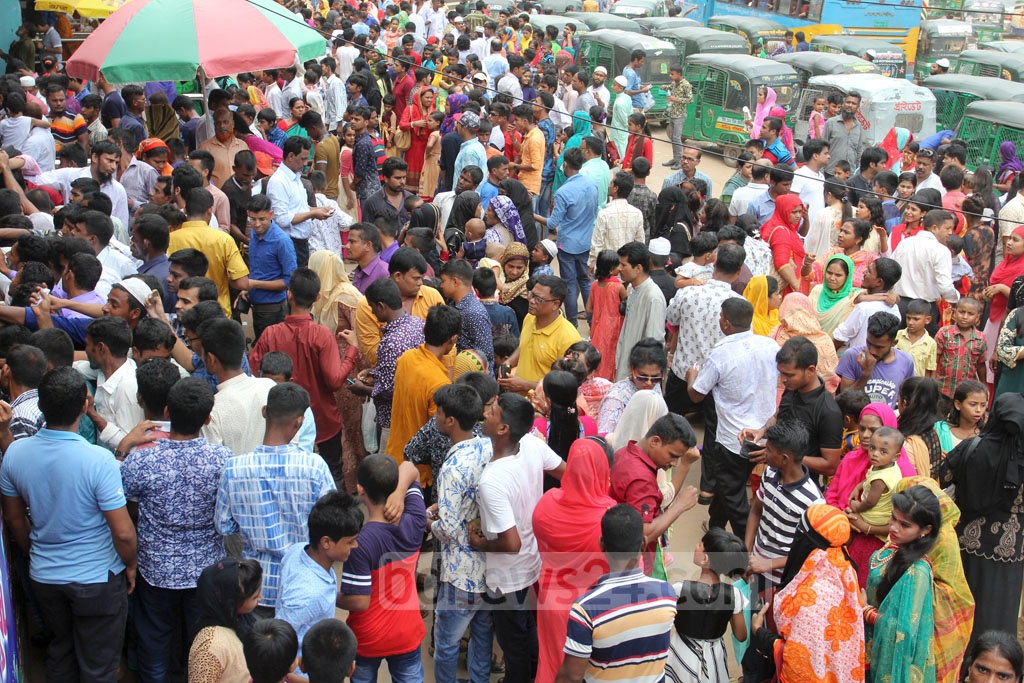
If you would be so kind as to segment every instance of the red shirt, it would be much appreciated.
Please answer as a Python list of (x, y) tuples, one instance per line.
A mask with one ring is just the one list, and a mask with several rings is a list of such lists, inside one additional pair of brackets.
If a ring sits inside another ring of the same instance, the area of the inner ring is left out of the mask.
[(262, 357), (272, 351), (283, 351), (293, 360), (293, 381), (308, 391), (317, 429), (316, 442), (320, 443), (337, 435), (341, 429), (341, 415), (333, 393), (340, 389), (351, 371), (359, 354), (358, 347), (350, 347), (343, 361), (340, 356), (336, 340), (330, 329), (313, 321), (308, 315), (288, 315), (283, 322), (266, 328), (249, 355), (250, 367), (259, 368)]
[[(643, 450), (638, 447), (636, 441), (630, 441), (627, 445), (616, 452), (611, 470), (611, 485), (609, 493), (616, 502), (628, 504), (640, 513), (645, 524), (650, 522), (660, 515), (663, 496), (657, 484), (657, 466)], [(654, 539), (645, 549), (644, 559), (645, 573), (650, 574), (653, 567), (653, 556), (659, 539)]]

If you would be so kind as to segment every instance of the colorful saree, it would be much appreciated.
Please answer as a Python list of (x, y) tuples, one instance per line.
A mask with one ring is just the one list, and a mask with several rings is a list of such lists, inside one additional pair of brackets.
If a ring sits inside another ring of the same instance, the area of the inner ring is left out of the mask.
[(888, 564), (896, 552), (895, 546), (887, 545), (875, 553), (871, 559), (867, 592), (869, 604), (878, 608), (878, 618), (875, 624), (866, 626), (867, 649), (870, 666), (869, 681), (873, 683), (929, 683), (936, 680), (934, 648), (932, 642), (934, 627), (933, 594), (933, 575), (930, 563), (926, 559), (919, 560), (906, 570), (880, 604), (877, 598), (878, 587)]

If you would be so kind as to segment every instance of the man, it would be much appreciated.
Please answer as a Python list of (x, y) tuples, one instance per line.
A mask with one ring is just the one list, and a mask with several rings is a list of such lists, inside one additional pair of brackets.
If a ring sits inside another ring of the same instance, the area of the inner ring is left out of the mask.
[(325, 173), (326, 185), (323, 192), (326, 197), (336, 201), (339, 196), (339, 182), (341, 143), (339, 137), (329, 134), (321, 115), (313, 111), (307, 111), (301, 118), (299, 122), (314, 143), (314, 169)]
[(249, 202), (247, 222), (251, 230), (249, 245), (249, 256), (252, 269), (249, 275), (249, 289), (241, 294), (251, 302), (255, 342), (259, 340), (268, 327), (284, 322), (288, 309), (288, 291), (290, 278), (297, 266), (293, 242), (273, 221), (271, 200), (265, 195), (254, 195)]
[(187, 221), (170, 234), (168, 252), (172, 254), (181, 249), (194, 248), (206, 255), (208, 263), (206, 275), (217, 284), (220, 295), (218, 300), (226, 315), (231, 314), (230, 288), (246, 291), (249, 287), (248, 278), (249, 272), (234, 240), (225, 232), (210, 229), (209, 221), (213, 208), (213, 197), (206, 189), (196, 188), (190, 191), (186, 201), (186, 211)]
[(179, 286), (182, 281), (190, 277), (205, 276), (209, 262), (205, 254), (196, 249), (186, 248), (172, 252), (168, 248), (169, 273), (164, 283), (167, 288), (168, 293), (177, 296), (179, 291)]
[(736, 217), (746, 213), (751, 202), (765, 193), (769, 190), (769, 175), (773, 166), (768, 159), (760, 159), (753, 162), (751, 166), (751, 178), (748, 184), (736, 189), (729, 204), (729, 212), (734, 223)]
[(337, 341), (330, 329), (315, 322), (311, 313), (313, 304), (320, 295), (320, 279), (314, 271), (303, 267), (294, 270), (290, 275), (287, 293), (289, 315), (280, 323), (268, 327), (253, 347), (249, 357), (250, 367), (259, 367), (263, 356), (272, 351), (283, 351), (293, 360), (293, 380), (308, 391), (317, 431), (316, 440), (317, 450), (331, 468), (336, 480), (343, 481), (341, 457), (341, 414), (334, 396), (354, 367), (359, 355), (354, 333), (349, 330), (340, 334), (350, 344), (343, 360), (337, 352)]
[[(136, 364), (128, 355), (131, 344), (131, 330), (128, 323), (122, 319), (111, 317), (102, 317), (91, 321), (86, 330), (85, 351), (88, 362), (78, 361), (75, 367), (85, 374), (96, 376), (96, 391), (94, 407), (90, 406), (88, 412), (98, 431), (97, 443), (114, 452), (123, 438), (145, 416), (137, 401)], [(124, 454), (115, 453), (123, 460)], [(89, 370), (99, 372), (90, 374)]]
[(934, 173), (935, 164), (934, 151), (929, 149), (920, 149), (917, 154), (915, 164), (915, 173), (917, 177), (917, 190), (926, 189), (935, 189), (942, 193), (946, 192), (938, 175)]
[(902, 276), (891, 290), (900, 297), (900, 311), (906, 319), (906, 306), (912, 299), (921, 299), (930, 303), (932, 310), (932, 321), (926, 328), (933, 337), (937, 333), (940, 319), (937, 302), (941, 298), (952, 303), (958, 301), (960, 295), (953, 284), (951, 272), (952, 266), (949, 251), (945, 244), (953, 229), (954, 217), (942, 209), (933, 209), (925, 214), (923, 221), (924, 229), (915, 235), (901, 240), (892, 257), (902, 268)]
[(587, 90), (593, 95), (597, 105), (602, 107), (606, 112), (611, 101), (609, 88), (605, 85), (608, 75), (607, 69), (603, 66), (598, 66), (593, 72), (591, 79), (591, 84)]
[(595, 106), (599, 106), (594, 95), (589, 89), (590, 75), (586, 71), (581, 69), (574, 74), (569, 84), (569, 88), (577, 94), (572, 112), (580, 111), (585, 112), (589, 118), (590, 109)]
[(783, 142), (781, 136), (785, 123), (782, 118), (769, 116), (764, 121), (761, 131), (761, 136), (765, 143), (763, 158), (767, 159), (776, 165), (781, 165), (792, 170), (795, 164), (793, 157)]
[(7, 352), (4, 366), (0, 371), (0, 386), (5, 390), (10, 401), (10, 418), (0, 423), (0, 451), (5, 452), (15, 440), (22, 439), (35, 435), (45, 424), (43, 416), (38, 405), (38, 387), (47, 369), (47, 360), (42, 350), (27, 344), (17, 344)]
[(528, 399), (506, 392), (484, 409), (484, 434), (490, 438), (493, 456), (481, 475), (477, 496), (480, 513), (480, 526), (470, 533), (469, 542), (472, 549), (486, 554), (485, 581), (497, 640), (503, 651), (517, 654), (506, 659), (506, 680), (510, 683), (527, 683), (535, 678), (538, 655), (535, 608), (530, 590), (540, 576), (541, 559), (531, 522), (533, 511), (543, 492), (544, 473), (560, 480), (566, 464), (541, 440), (529, 433), (533, 422), (533, 409)]
[(743, 298), (735, 297), (722, 301), (719, 325), (724, 335), (714, 346), (699, 368), (691, 367), (685, 376), (690, 400), (697, 404), (712, 393), (719, 419), (712, 449), (705, 448), (702, 459), (702, 491), (714, 494), (709, 507), (710, 526), (724, 529), (727, 523), (731, 524), (732, 533), (744, 539), (750, 510), (745, 488), (754, 465), (742, 454), (739, 433), (747, 424), (764, 424), (775, 412), (774, 397), (758, 388), (777, 384), (778, 372), (775, 359), (780, 347), (772, 339), (751, 333), (753, 306)]
[(75, 216), (70, 228), (68, 236), (86, 239), (103, 266), (103, 273), (97, 287), (98, 293), (105, 297), (112, 286), (124, 278), (138, 271), (133, 259), (110, 247), (113, 240), (113, 225), (109, 217), (97, 211), (87, 210)]
[(166, 220), (157, 214), (149, 213), (140, 216), (131, 226), (131, 248), (133, 257), (143, 262), (138, 269), (139, 274), (150, 274), (158, 280), (165, 310), (173, 309), (174, 297), (167, 287), (166, 281), (170, 274), (170, 264), (167, 254), (169, 242), (169, 228)]
[(841, 378), (840, 390), (857, 389), (867, 393), (872, 402), (886, 404), (895, 410), (900, 386), (905, 379), (914, 376), (914, 360), (910, 354), (896, 348), (896, 336), (900, 326), (900, 318), (887, 312), (876, 312), (868, 320), (866, 346), (848, 348), (843, 354), (835, 373)]
[(939, 75), (948, 73), (951, 66), (950, 60), (946, 58), (940, 58), (930, 66), (930, 75)]
[(847, 181), (848, 191), (848, 200), (852, 206), (857, 206), (861, 196), (873, 197), (872, 185), (875, 177), (879, 172), (883, 171), (888, 160), (888, 154), (881, 147), (873, 146), (864, 149), (860, 157), (858, 172)]
[(490, 314), (474, 293), (473, 284), (474, 269), (470, 263), (463, 259), (451, 259), (440, 272), (442, 293), (462, 315), (462, 322), (456, 345), (457, 352), (471, 350), (483, 355), (489, 370), (494, 363), (493, 341)]
[(608, 561), (609, 573), (601, 577), (596, 584), (574, 602), (570, 610), (564, 659), (556, 679), (561, 683), (600, 679), (663, 680), (671, 640), (672, 624), (676, 616), (676, 592), (668, 582), (646, 576), (639, 567), (640, 551), (644, 544), (644, 524), (640, 513), (624, 503), (607, 510), (601, 521), (601, 547)]
[(397, 116), (397, 120), (401, 120), (403, 113), (408, 105), (412, 90), (415, 84), (415, 79), (412, 71), (412, 65), (410, 61), (404, 58), (397, 58), (392, 63), (392, 67), (394, 75), (394, 81), (392, 93), (395, 97), (394, 112)]
[(519, 347), (507, 362), (508, 366), (517, 368), (516, 376), (499, 377), (499, 384), (503, 390), (524, 394), (535, 389), (537, 385), (550, 370), (552, 363), (563, 357), (567, 349), (582, 338), (575, 326), (561, 314), (560, 310), (568, 291), (565, 281), (552, 275), (542, 275), (537, 277), (529, 296), (529, 312), (523, 322)]
[(603, 158), (606, 150), (604, 142), (600, 138), (589, 136), (584, 138), (580, 147), (584, 158), (584, 162), (580, 170), (580, 174), (593, 180), (598, 189), (598, 209), (604, 209), (607, 204), (609, 188), (612, 180), (610, 168)]
[(218, 487), (215, 516), (215, 527), (221, 535), (239, 534), (243, 542), (242, 556), (257, 559), (263, 568), (263, 583), (260, 602), (264, 615), (272, 616), (279, 592), (281, 561), (285, 550), (295, 543), (308, 541), (308, 516), (317, 500), (337, 488), (325, 461), (318, 455), (301, 451), (292, 441), (303, 423), (304, 412), (309, 408), (309, 395), (303, 388), (291, 382), (276, 384), (270, 379), (258, 380), (270, 385), (260, 419), (264, 424), (257, 439), (258, 444), (253, 450), (229, 459), (223, 470)]
[[(54, 60), (56, 67), (60, 68), (62, 64), (63, 54), (62, 38), (60, 34), (54, 26), (41, 17), (35, 24), (35, 30), (41, 37), (41, 48), (38, 53), (40, 62), (47, 59)], [(34, 69), (36, 64), (26, 64), (30, 69)]]
[(275, 221), (292, 241), (298, 266), (305, 267), (309, 259), (309, 237), (312, 231), (312, 219), (327, 219), (334, 213), (331, 207), (311, 207), (308, 202), (308, 196), (301, 179), (301, 174), (309, 155), (312, 144), (309, 139), (298, 136), (291, 136), (285, 143), (283, 154), (283, 162), (271, 177), (267, 185), (267, 195), (270, 199), (273, 207)]
[(749, 204), (745, 213), (753, 215), (758, 225), (763, 225), (775, 212), (775, 201), (779, 196), (790, 194), (793, 180), (793, 172), (783, 165), (776, 165), (769, 171), (769, 186), (768, 190), (752, 200)]
[(405, 352), (396, 363), (394, 393), (392, 402), (391, 429), (384, 452), (400, 463), (404, 460), (404, 448), (417, 431), (433, 416), (436, 410), (433, 397), (437, 389), (451, 382), (450, 375), (443, 360), (455, 346), (460, 331), (462, 316), (455, 308), (443, 305), (437, 305), (429, 308), (424, 329), (424, 343), (418, 347)]
[(645, 243), (643, 217), (640, 210), (630, 205), (627, 199), (633, 189), (634, 183), (633, 176), (629, 173), (621, 171), (616, 173), (608, 187), (608, 193), (610, 200), (605, 207), (598, 212), (594, 226), (588, 263), (588, 275), (593, 276), (598, 254), (604, 250), (618, 251), (623, 245), (632, 242)]
[(285, 84), (281, 89), (282, 97), (286, 110), (284, 114), (279, 113), (279, 117), (288, 118), (287, 106), (292, 98), (302, 98), (303, 94), (302, 92), (303, 84), (302, 80), (298, 77), (297, 68), (292, 65), (281, 70), (282, 79)]
[(542, 93), (546, 93), (551, 96), (549, 105), (546, 99), (542, 98), (542, 103), (545, 107), (549, 107), (548, 112), (550, 121), (555, 129), (561, 131), (571, 126), (571, 115), (566, 109), (564, 104), (560, 98), (555, 96), (558, 89), (558, 79), (555, 74), (549, 73), (541, 77), (537, 82), (536, 87), (538, 94)]
[(108, 140), (93, 145), (91, 149), (91, 164), (83, 168), (63, 168), (43, 173), (32, 178), (35, 185), (54, 188), (62, 194), (66, 203), (70, 200), (71, 183), (78, 178), (90, 177), (100, 184), (100, 190), (110, 198), (113, 206), (112, 216), (118, 218), (125, 226), (130, 224), (127, 196), (124, 188), (116, 179), (114, 175), (118, 168), (121, 149), (113, 142)]
[(244, 244), (249, 241), (247, 211), (250, 201), (253, 197), (252, 189), (257, 170), (257, 161), (255, 155), (249, 150), (235, 154), (232, 170), (232, 175), (220, 188), (223, 194), (227, 197), (229, 206), (229, 220), (230, 233), (235, 239)]
[(472, 111), (465, 111), (456, 123), (456, 128), (463, 141), (455, 161), (454, 172), (455, 177), (459, 177), (463, 169), (469, 166), (475, 166), (482, 169), (487, 168), (487, 156), (486, 151), (478, 138), (478, 134), (480, 126), (480, 116)]
[(380, 185), (374, 143), (367, 129), (369, 121), (374, 112), (368, 107), (360, 106), (350, 113), (349, 122), (355, 136), (355, 140), (352, 153), (353, 174), (352, 185), (356, 192), (357, 198), (362, 201), (370, 197), (380, 189)]
[(663, 181), (662, 190), (681, 185), (686, 182), (696, 179), (702, 180), (707, 186), (707, 192), (709, 197), (713, 196), (713, 183), (709, 176), (698, 169), (702, 158), (702, 150), (698, 147), (688, 146), (684, 148), (680, 160), (680, 170), (670, 175)]
[(376, 280), (387, 277), (388, 273), (388, 265), (379, 258), (380, 244), (380, 237), (379, 232), (375, 225), (365, 222), (353, 224), (349, 231), (349, 257), (357, 264), (352, 276), (352, 283), (361, 292), (365, 294), (368, 287)]
[(825, 209), (823, 188), (826, 178), (823, 169), (827, 166), (830, 159), (829, 145), (820, 138), (806, 141), (803, 148), (803, 156), (806, 161), (805, 165), (797, 169), (793, 176), (791, 187), (791, 192), (799, 195), (808, 212), (805, 229), (813, 224), (818, 211)]
[(493, 38), (490, 43), (490, 53), (482, 62), (483, 69), (486, 73), (488, 77), (488, 88), (492, 89), (495, 88), (497, 81), (509, 70), (509, 64), (503, 53), (504, 53), (502, 41), (497, 38)]
[(822, 139), (829, 145), (830, 153), (830, 160), (824, 171), (829, 175), (833, 174), (835, 165), (840, 160), (846, 160), (853, 169), (858, 166), (865, 142), (863, 138), (863, 128), (857, 119), (861, 101), (861, 95), (855, 91), (851, 91), (845, 96), (840, 114), (827, 119)]
[(487, 162), (487, 175), (483, 183), (480, 184), (477, 190), (481, 200), (481, 210), (486, 211), (489, 201), (500, 193), (497, 185), (509, 177), (509, 160), (504, 156), (500, 154), (495, 156), (490, 157)]
[(643, 85), (639, 72), (642, 68), (645, 62), (646, 54), (643, 49), (634, 49), (631, 54), (629, 63), (624, 69), (622, 75), (626, 78), (627, 82), (625, 89), (625, 94), (630, 96), (634, 111), (642, 111), (644, 108), (644, 95), (650, 92), (651, 84)]
[(540, 208), (540, 202), (537, 198), (541, 193), (546, 150), (545, 134), (534, 122), (534, 107), (529, 104), (522, 104), (514, 107), (512, 113), (515, 118), (515, 126), (522, 138), (520, 163), (510, 163), (509, 170), (518, 173), (518, 178), (534, 198), (535, 213), (539, 213), (536, 209)]
[(344, 120), (344, 116), (347, 105), (347, 94), (344, 82), (337, 74), (338, 66), (337, 61), (332, 57), (328, 56), (321, 61), (321, 67), (323, 71), (321, 82), (325, 91), (325, 112), (324, 121), (328, 129), (340, 136)]
[[(47, 650), (47, 675), (59, 680), (116, 681), (124, 638), (128, 604), (127, 593), (134, 588), (136, 575), (136, 533), (127, 508), (117, 462), (102, 448), (89, 444), (76, 433), (89, 397), (86, 380), (72, 368), (62, 366), (47, 373), (39, 385), (39, 408), (48, 426), (33, 436), (14, 442), (5, 453), (0, 473), (5, 525), (22, 551), (30, 558), (29, 577), (43, 621), (53, 636)], [(30, 524), (27, 509), (33, 510)]]
[(643, 225), (645, 240), (650, 240), (658, 201), (657, 196), (646, 184), (651, 171), (651, 163), (643, 156), (633, 160), (632, 173), (634, 181), (634, 186), (627, 199), (629, 204), (641, 211), (643, 218)]
[(101, 96), (97, 94), (90, 94), (81, 99), (81, 113), (87, 125), (88, 137), (90, 145), (101, 141), (107, 139), (108, 133), (106, 127), (104, 127), (100, 118), (100, 111), (102, 106), (103, 100)]
[(133, 136), (126, 146), (129, 152), (133, 152), (143, 140), (149, 137), (145, 120), (146, 96), (143, 88), (138, 85), (130, 84), (121, 88), (121, 95), (127, 110), (117, 127), (131, 132)]
[(950, 143), (945, 149), (943, 153), (943, 170), (947, 167), (954, 166), (962, 172), (966, 172), (966, 162), (967, 150), (963, 145), (959, 144)]
[(503, 93), (512, 97), (512, 103), (517, 104), (523, 102), (523, 94), (521, 82), (523, 73), (525, 68), (525, 61), (521, 56), (513, 54), (508, 57), (508, 70), (497, 82), (495, 87), (498, 93)]
[(569, 65), (560, 70), (560, 81), (557, 92), (557, 96), (561, 99), (565, 107), (566, 111), (571, 113), (576, 111), (576, 102), (578, 98), (578, 93), (572, 86), (579, 69), (574, 65)]
[(555, 172), (555, 163), (554, 146), (556, 142), (559, 129), (550, 115), (552, 103), (560, 101), (552, 93), (539, 90), (536, 98), (533, 102), (533, 119), (543, 135), (544, 145), (544, 152), (541, 176), (540, 192), (535, 199), (535, 213), (542, 215), (547, 215), (550, 204)]
[(666, 305), (665, 298), (657, 284), (651, 279), (649, 273), (650, 253), (642, 241), (633, 241), (624, 245), (617, 250), (620, 259), (622, 280), (627, 286), (628, 295), (624, 317), (616, 348), (616, 381), (629, 377), (631, 368), (630, 359), (631, 349), (642, 339), (652, 338), (660, 343), (664, 343), (665, 333), (665, 315)]
[(409, 212), (406, 206), (406, 199), (414, 195), (404, 189), (408, 173), (408, 163), (396, 157), (389, 157), (384, 161), (381, 171), (384, 181), (383, 187), (362, 202), (362, 222), (373, 223), (382, 218), (397, 229), (407, 224), (409, 220)]
[(79, 142), (87, 152), (89, 149), (89, 134), (88, 125), (82, 115), (70, 113), (66, 109), (66, 92), (60, 84), (52, 83), (46, 87), (46, 101), (50, 111), (48, 117), (51, 123), (50, 131), (55, 141), (55, 148), (58, 153), (64, 145)]
[(693, 93), (691, 84), (684, 78), (681, 65), (674, 65), (669, 68), (670, 84), (666, 92), (669, 140), (672, 144), (672, 158), (661, 165), (677, 170), (681, 169), (681, 160), (683, 153), (682, 134), (686, 119), (687, 107), (693, 100)]
[(598, 188), (593, 180), (580, 174), (584, 161), (584, 153), (578, 148), (573, 148), (564, 153), (563, 170), (567, 179), (555, 194), (553, 212), (544, 222), (549, 230), (557, 230), (558, 261), (561, 275), (567, 286), (566, 318), (575, 327), (578, 310), (578, 295), (582, 294), (584, 302), (588, 301), (590, 283), (587, 264), (590, 245), (598, 212)]
[(234, 114), (229, 108), (218, 109), (213, 114), (215, 135), (199, 145), (199, 149), (208, 151), (213, 155), (214, 165), (210, 180), (211, 184), (218, 188), (222, 186), (232, 174), (232, 167), (236, 154), (242, 151), (249, 151), (245, 141), (235, 137)]

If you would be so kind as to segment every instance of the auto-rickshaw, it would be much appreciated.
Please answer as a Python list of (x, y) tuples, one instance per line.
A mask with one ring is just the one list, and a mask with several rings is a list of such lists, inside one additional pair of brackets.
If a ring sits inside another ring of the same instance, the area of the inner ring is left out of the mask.
[(903, 49), (896, 45), (882, 40), (841, 34), (815, 35), (811, 40), (809, 45), (811, 51), (816, 52), (851, 55), (871, 62), (876, 65), (881, 72), (891, 77), (902, 78), (906, 77), (907, 60)]
[(664, 0), (619, 0), (610, 7), (609, 14), (616, 16), (621, 16), (633, 19), (644, 17), (662, 17), (666, 15), (666, 5)]
[(683, 133), (685, 137), (714, 143), (720, 146), (728, 157), (736, 157), (751, 135), (744, 125), (744, 107), (755, 112), (757, 91), (760, 87), (771, 87), (776, 91), (778, 107), (786, 107), (790, 102), (799, 77), (793, 68), (779, 62), (746, 55), (724, 54), (696, 54), (688, 56), (684, 64), (684, 76), (693, 86), (694, 100), (687, 108), (687, 115)]
[(932, 91), (936, 98), (937, 106), (937, 125), (940, 130), (955, 129), (963, 117), (964, 111), (969, 104), (981, 100), (999, 100), (1024, 102), (1024, 85), (996, 78), (958, 74), (940, 74), (925, 79), (922, 85)]
[(579, 21), (574, 19), (555, 15), (531, 15), (529, 24), (533, 26), (536, 36), (544, 36), (546, 30), (549, 25), (556, 27), (560, 36), (568, 24), (573, 24), (576, 29), (576, 36), (581, 37), (588, 30), (586, 25)]
[(776, 21), (754, 17), (726, 15), (711, 16), (707, 23), (708, 28), (736, 33), (741, 35), (747, 40), (749, 47), (749, 54), (756, 55), (760, 52), (762, 47), (767, 54), (771, 54), (777, 47), (784, 42), (787, 27)]
[(591, 12), (582, 12), (573, 11), (564, 13), (564, 16), (571, 19), (578, 25), (582, 22), (590, 31), (605, 29), (634, 32), (642, 36), (643, 34), (638, 24), (627, 17)]
[(995, 41), (1000, 39), (1004, 32), (1004, 18), (1005, 8), (1001, 1), (995, 0), (963, 0), (963, 20), (972, 25), (974, 41)]
[(748, 45), (745, 39), (738, 34), (701, 27), (662, 28), (654, 33), (655, 37), (668, 41), (676, 47), (680, 63), (689, 55), (700, 53), (729, 54), (748, 54)]
[(1024, 81), (1024, 54), (1007, 53), (988, 50), (966, 50), (960, 54), (951, 70), (953, 73), (1000, 78), (1006, 80), (1018, 82)]
[(957, 130), (957, 137), (967, 141), (967, 166), (972, 169), (984, 164), (996, 168), (1002, 163), (998, 145), (1005, 141), (1013, 141), (1019, 150), (1024, 148), (1024, 103), (997, 101), (977, 101), (966, 106), (962, 122)]
[(654, 35), (657, 31), (670, 28), (691, 27), (704, 27), (698, 20), (677, 16), (675, 17), (642, 17), (632, 19), (641, 27), (642, 32), (648, 35)]
[(561, 15), (567, 12), (578, 11), (582, 10), (582, 0), (541, 0), (540, 5), (546, 14), (557, 15)]
[(894, 127), (907, 128), (917, 140), (932, 135), (936, 130), (936, 100), (931, 91), (904, 78), (894, 78), (879, 74), (843, 74), (812, 77), (801, 91), (799, 101), (794, 109), (795, 115), (794, 138), (806, 141), (808, 130), (808, 120), (815, 98), (837, 93), (845, 95), (851, 92), (859, 93), (862, 98), (857, 120), (863, 130), (862, 144), (866, 146), (876, 145), (882, 142), (889, 130)]
[(914, 77), (917, 82), (921, 82), (930, 75), (931, 66), (937, 61), (944, 58), (952, 62), (956, 59), (959, 54), (968, 47), (968, 42), (973, 40), (973, 30), (970, 23), (951, 20), (927, 20), (921, 21), (914, 72)]
[(664, 86), (669, 85), (669, 68), (680, 63), (675, 47), (669, 42), (637, 32), (630, 32), (611, 29), (592, 30), (580, 37), (580, 45), (577, 54), (579, 65), (590, 73), (598, 66), (604, 66), (610, 74), (620, 74), (630, 62), (631, 53), (639, 48), (646, 53), (645, 62), (639, 73), (642, 82), (653, 86), (650, 91), (655, 104), (645, 112), (649, 122), (664, 121), (667, 104)]
[[(882, 72), (876, 64), (845, 53), (827, 53), (806, 51), (790, 53), (779, 55), (772, 59), (790, 65), (797, 73), (799, 77), (799, 82), (793, 97), (793, 101), (800, 101), (799, 91), (807, 85), (810, 78), (820, 75), (839, 74), (881, 74)], [(791, 128), (795, 126), (795, 113), (791, 111), (787, 121)]]
[(989, 50), (1010, 53), (1024, 53), (1024, 40), (997, 40), (993, 41), (978, 42), (978, 48), (984, 50)]

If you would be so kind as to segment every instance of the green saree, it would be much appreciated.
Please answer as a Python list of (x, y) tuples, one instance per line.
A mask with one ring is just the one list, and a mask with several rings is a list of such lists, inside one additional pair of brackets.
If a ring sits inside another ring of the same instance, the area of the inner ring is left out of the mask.
[(935, 659), (932, 644), (934, 629), (933, 598), (933, 579), (931, 567), (927, 560), (917, 560), (900, 578), (879, 605), (877, 598), (878, 587), (889, 562), (895, 554), (895, 548), (887, 545), (872, 555), (867, 586), (868, 603), (878, 608), (878, 618), (875, 624), (866, 626), (866, 640), (870, 667), (867, 683), (936, 683)]

